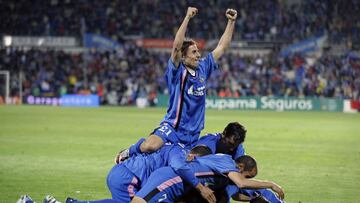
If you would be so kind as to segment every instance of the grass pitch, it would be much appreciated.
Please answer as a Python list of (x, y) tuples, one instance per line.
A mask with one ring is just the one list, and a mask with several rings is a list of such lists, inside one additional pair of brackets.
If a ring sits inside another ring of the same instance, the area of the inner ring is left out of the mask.
[[(111, 197), (104, 182), (108, 172), (113, 165), (114, 155), (121, 149), (127, 147), (141, 137), (146, 136), (158, 125), (165, 113), (166, 109), (143, 109), (116, 107), (85, 108), (38, 107), (34, 106), (0, 106), (0, 202), (13, 203), (23, 194), (29, 194), (36, 202), (41, 202), (45, 195), (52, 194), (59, 200), (64, 200), (68, 196), (84, 200), (97, 200)], [(248, 130), (245, 146), (246, 152), (257, 159), (259, 166), (258, 179), (266, 179), (275, 181), (285, 189), (285, 199), (288, 203), (341, 202), (351, 203), (359, 202), (358, 191), (360, 180), (360, 114), (351, 115), (342, 113), (276, 112), (230, 111), (208, 110), (206, 116), (206, 127), (202, 134), (209, 132), (221, 132), (227, 123), (233, 121), (238, 121), (246, 126)]]

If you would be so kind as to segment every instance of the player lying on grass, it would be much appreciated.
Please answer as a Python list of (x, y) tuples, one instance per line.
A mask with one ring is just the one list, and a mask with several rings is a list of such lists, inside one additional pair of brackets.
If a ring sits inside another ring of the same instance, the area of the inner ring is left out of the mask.
[[(216, 190), (223, 189), (231, 182), (240, 188), (251, 188), (256, 189), (267, 188), (271, 189), (278, 194), (282, 200), (284, 197), (284, 193), (280, 186), (272, 182), (255, 180), (251, 180), (251, 178), (255, 177), (257, 173), (257, 165), (255, 159), (247, 155), (242, 156), (234, 161), (229, 155), (221, 154), (216, 154), (214, 155), (209, 155), (201, 157), (196, 157), (189, 165), (196, 174), (201, 183), (208, 185), (211, 189)], [(161, 202), (173, 202), (185, 194), (191, 189), (174, 171), (171, 167), (163, 167), (152, 173), (147, 182), (136, 194), (130, 203)]]
[(205, 111), (206, 85), (207, 80), (213, 71), (218, 68), (216, 61), (224, 54), (225, 50), (229, 47), (234, 29), (237, 14), (236, 10), (231, 9), (227, 9), (225, 13), (228, 20), (226, 28), (215, 49), (204, 58), (202, 60), (199, 50), (195, 41), (185, 39), (186, 30), (189, 22), (198, 12), (197, 8), (189, 7), (186, 15), (176, 34), (174, 41), (170, 59), (169, 59), (165, 76), (169, 92), (169, 104), (167, 113), (157, 129), (156, 128), (147, 139), (141, 139), (133, 146), (128, 149), (124, 150), (120, 153), (121, 161), (134, 154), (144, 152), (153, 152), (160, 148), (163, 144), (168, 142), (175, 143), (181, 143), (190, 149), (198, 139), (201, 131), (204, 127)]
[[(149, 154), (141, 154), (130, 158), (120, 164), (114, 166), (109, 173), (107, 177), (107, 185), (112, 195), (112, 199), (107, 199), (95, 201), (85, 201), (84, 202), (109, 203), (129, 202), (136, 192), (147, 182), (148, 178), (153, 171), (164, 166), (171, 166), (175, 173), (179, 174), (180, 176), (189, 181), (189, 185), (193, 185), (201, 194), (206, 199), (211, 202), (215, 197), (210, 189), (201, 184), (187, 165), (186, 162), (187, 157), (193, 158), (195, 156), (200, 156), (211, 153), (208, 147), (204, 146), (195, 146), (190, 152), (188, 157), (184, 148), (179, 145), (165, 144), (161, 149), (156, 152)], [(78, 201), (68, 198), (67, 202), (77, 202), (81, 203), (82, 201)], [(49, 200), (48, 203), (53, 202)]]

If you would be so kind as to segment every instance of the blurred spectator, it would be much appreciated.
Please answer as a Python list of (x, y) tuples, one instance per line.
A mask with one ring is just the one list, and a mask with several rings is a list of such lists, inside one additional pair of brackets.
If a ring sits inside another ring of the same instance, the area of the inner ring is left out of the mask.
[[(143, 98), (151, 105), (155, 105), (157, 93), (168, 94), (167, 86), (163, 77), (167, 60), (170, 55), (163, 53), (150, 52), (131, 43), (126, 42), (121, 55), (116, 52), (100, 52), (92, 50), (87, 53), (77, 54), (71, 54), (60, 51), (46, 50), (48, 51), (35, 50), (23, 51), (15, 49), (0, 49), (0, 70), (6, 69), (11, 71), (12, 81), (16, 81), (11, 84), (12, 94), (18, 94), (19, 86), (18, 76), (21, 71), (25, 75), (22, 82), (24, 95), (43, 96), (60, 96), (64, 94), (96, 94), (100, 96), (102, 104), (119, 105), (130, 105), (135, 104), (138, 98)], [(298, 55), (283, 59), (274, 60), (273, 56), (259, 57), (242, 57), (237, 54), (228, 53), (223, 56), (219, 63), (221, 70), (215, 72), (208, 82), (208, 95), (224, 97), (257, 96), (301, 96), (355, 99), (359, 100), (360, 80), (360, 57), (356, 58), (345, 55), (341, 57), (325, 55), (312, 64), (308, 64), (305, 59)]]
[(155, 0), (122, 1), (112, 0), (106, 1), (84, 0), (54, 0), (44, 1), (36, 0), (30, 1), (26, 0), (10, 1), (0, 0), (0, 18), (2, 22), (0, 26), (0, 33), (4, 35), (29, 35), (74, 36), (81, 37), (84, 32), (100, 34), (119, 40), (124, 36), (139, 35), (150, 38), (173, 38), (180, 23), (181, 16), (186, 10), (186, 6), (194, 6), (199, 9), (199, 13), (189, 25), (188, 33), (195, 38), (213, 39), (217, 38), (225, 26), (224, 13), (227, 7), (237, 9), (239, 14), (236, 26), (237, 34), (234, 36), (235, 40), (279, 40), (294, 41), (327, 33), (331, 41), (337, 43), (346, 43), (350, 46), (354, 43), (360, 43), (360, 2), (356, 0), (307, 0), (303, 1), (259, 0), (218, 0), (198, 1), (194, 0), (178, 1)]
[[(150, 38), (173, 38), (181, 18), (187, 6), (196, 6), (200, 12), (189, 25), (188, 33), (192, 38), (216, 39), (225, 27), (224, 14), (227, 7), (238, 9), (238, 17), (235, 36), (235, 40), (256, 40), (275, 41), (279, 40), (291, 42), (318, 35), (327, 34), (330, 42), (344, 44), (349, 47), (360, 43), (360, 0), (307, 0), (301, 1), (263, 0), (216, 0), (202, 1), (188, 0), (184, 1), (142, 0), (128, 2), (113, 0), (105, 1), (83, 0), (69, 0), (29, 1), (25, 0), (9, 1), (0, 0), (0, 35), (8, 35), (37, 36), (41, 35), (60, 36), (74, 36), (81, 38), (84, 32), (101, 34), (123, 42), (123, 48), (116, 52), (102, 52), (94, 50), (79, 54), (73, 54), (51, 50), (34, 50), (24, 51), (17, 49), (0, 49), (0, 70), (11, 70), (11, 95), (18, 94), (19, 85), (23, 84), (23, 95), (46, 96), (59, 96), (65, 94), (96, 94), (100, 96), (102, 104), (121, 105), (134, 104), (138, 98), (147, 98), (150, 105), (155, 105), (157, 93), (167, 94), (167, 88), (163, 76), (169, 54), (150, 52), (122, 39), (126, 36), (138, 35)], [(272, 96), (306, 96), (359, 99), (360, 79), (359, 75), (360, 67), (358, 59), (354, 60), (346, 54), (341, 57), (325, 55), (311, 64), (305, 58), (297, 55), (282, 59), (272, 56), (241, 57), (237, 54), (227, 53), (219, 62), (222, 70), (213, 74), (208, 83), (208, 95), (226, 97), (255, 96), (265, 95)], [(18, 76), (21, 71), (25, 78), (20, 82)]]

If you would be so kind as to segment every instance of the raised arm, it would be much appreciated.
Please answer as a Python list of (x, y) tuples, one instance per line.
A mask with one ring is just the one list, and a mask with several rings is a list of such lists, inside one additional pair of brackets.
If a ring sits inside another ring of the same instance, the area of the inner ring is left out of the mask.
[(213, 51), (213, 56), (215, 60), (217, 60), (223, 55), (225, 51), (230, 45), (230, 44), (234, 30), (235, 25), (235, 21), (237, 17), (237, 11), (233, 9), (227, 9), (226, 12), (226, 16), (228, 20), (227, 25), (223, 34), (219, 41), (217, 46)]
[(284, 199), (284, 192), (281, 187), (276, 184), (272, 182), (255, 180), (253, 179), (247, 179), (240, 175), (240, 173), (236, 172), (230, 172), (228, 175), (228, 176), (239, 188), (258, 189), (264, 189), (268, 188), (272, 190), (277, 193), (280, 199)]
[(189, 20), (196, 15), (198, 11), (197, 8), (192, 7), (188, 7), (186, 16), (185, 17), (183, 21), (176, 34), (173, 44), (171, 56), (171, 58), (176, 68), (179, 65), (181, 57), (181, 49), (185, 36), (185, 35)]

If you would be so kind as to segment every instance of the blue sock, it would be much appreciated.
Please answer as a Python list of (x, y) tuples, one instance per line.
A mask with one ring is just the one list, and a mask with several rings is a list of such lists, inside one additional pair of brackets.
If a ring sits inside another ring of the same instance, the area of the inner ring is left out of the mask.
[(129, 151), (130, 157), (134, 155), (142, 153), (140, 149), (141, 144), (145, 141), (145, 138), (141, 138), (140, 140), (129, 148)]

